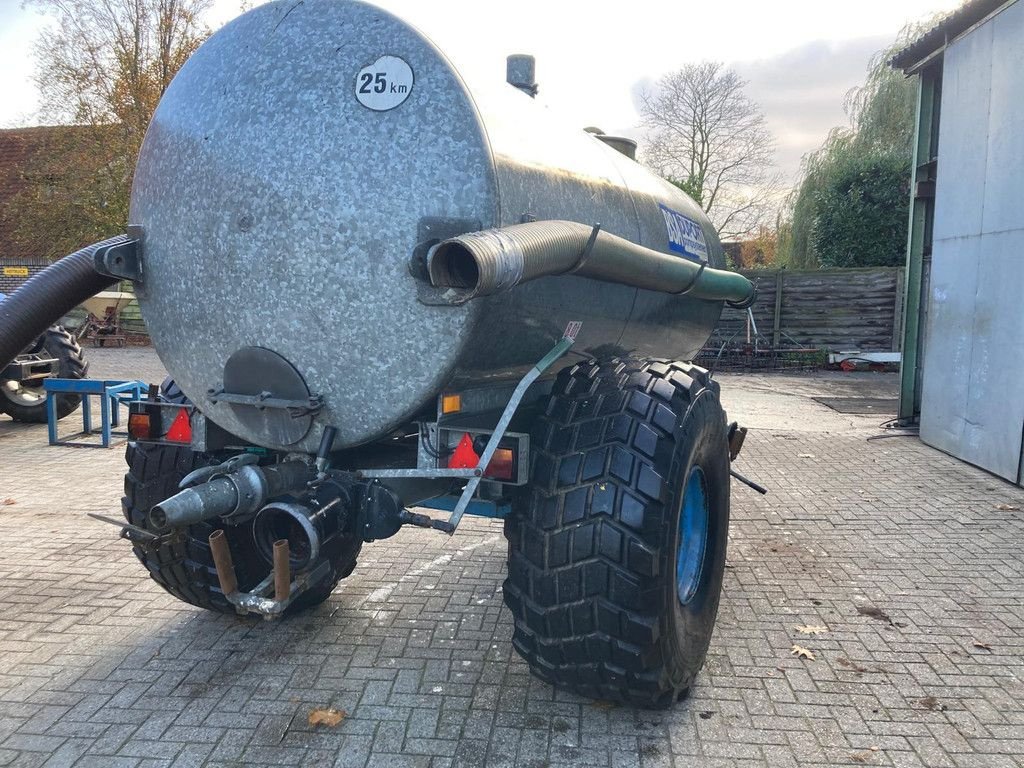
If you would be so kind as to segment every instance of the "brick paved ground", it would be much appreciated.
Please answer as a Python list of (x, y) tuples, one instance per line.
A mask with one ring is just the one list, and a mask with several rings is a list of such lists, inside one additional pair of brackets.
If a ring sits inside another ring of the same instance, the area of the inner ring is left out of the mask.
[[(634, 711), (564, 695), (533, 679), (510, 647), (511, 621), (500, 601), (505, 549), (498, 523), (469, 520), (454, 539), (415, 530), (365, 548), (357, 570), (321, 608), (278, 625), (211, 615), (177, 602), (150, 582), (114, 529), (85, 517), (85, 511), (117, 511), (122, 450), (47, 448), (44, 428), (17, 426), (0, 416), (0, 503), (0, 559), (0, 766), (332, 765), (345, 766), (788, 766), (861, 765), (997, 767), (1022, 765), (1024, 750), (1024, 492), (907, 438), (866, 441), (878, 419), (837, 415), (806, 398), (810, 394), (891, 389), (891, 378), (802, 379), (723, 377), (727, 406), (756, 425), (737, 466), (772, 489), (764, 499), (736, 485), (725, 595), (708, 663), (690, 699), (667, 712)], [(160, 365), (148, 351), (102, 352), (93, 353), (95, 375), (159, 378)], [(342, 708), (349, 716), (336, 728), (309, 728), (306, 715), (315, 705)], [(793, 628), (806, 624), (828, 626), (824, 634), (803, 637)], [(814, 652), (813, 662), (789, 655), (794, 642)]]

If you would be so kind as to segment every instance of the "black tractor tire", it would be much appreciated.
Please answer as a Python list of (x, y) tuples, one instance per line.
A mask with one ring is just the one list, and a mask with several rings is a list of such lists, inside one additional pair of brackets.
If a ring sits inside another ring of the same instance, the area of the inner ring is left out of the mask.
[[(235, 610), (220, 588), (208, 539), (213, 530), (223, 529), (228, 542), (240, 590), (249, 591), (270, 572), (270, 565), (259, 555), (253, 539), (251, 522), (225, 526), (219, 519), (195, 524), (179, 532), (176, 538), (161, 543), (155, 547), (133, 544), (133, 551), (157, 583), (178, 599), (198, 607), (221, 613), (234, 614)], [(122, 499), (123, 513), (129, 524), (157, 533), (148, 518), (153, 506), (176, 493), (181, 479), (194, 469), (214, 463), (217, 459), (189, 448), (130, 442), (126, 451), (125, 494)], [(332, 571), (317, 585), (301, 595), (288, 607), (287, 614), (320, 604), (330, 596), (340, 579), (349, 575), (355, 566), (361, 543), (356, 539), (331, 554)], [(162, 397), (169, 402), (186, 403), (188, 399), (171, 379), (166, 379), (161, 387)]]
[[(547, 403), (532, 432), (534, 458), (530, 489), (504, 523), (510, 554), (503, 597), (514, 618), (513, 646), (540, 679), (585, 696), (651, 708), (664, 708), (685, 696), (704, 663), (716, 618), (724, 573), (729, 519), (729, 460), (726, 418), (718, 399), (718, 385), (697, 365), (667, 361), (610, 360), (582, 362), (559, 373)], [(707, 536), (683, 534), (682, 521), (700, 521)]]
[[(54, 374), (55, 378), (76, 379), (86, 378), (88, 372), (88, 364), (85, 359), (81, 348), (72, 334), (60, 326), (52, 326), (36, 343), (31, 352), (44, 352), (58, 360), (57, 369)], [(42, 386), (24, 390), (36, 401), (31, 403), (24, 402), (25, 398), (17, 395), (8, 390), (5, 382), (0, 382), (0, 413), (6, 413), (16, 421), (31, 423), (46, 423), (48, 419), (47, 414), (45, 394)], [(57, 418), (62, 419), (75, 411), (81, 405), (81, 397), (77, 395), (60, 394), (55, 396)]]

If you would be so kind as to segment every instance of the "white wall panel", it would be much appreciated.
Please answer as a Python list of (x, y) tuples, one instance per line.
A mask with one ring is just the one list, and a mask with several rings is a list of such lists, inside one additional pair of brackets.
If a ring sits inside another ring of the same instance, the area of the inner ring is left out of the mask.
[(1009, 479), (1016, 480), (1021, 457), (1022, 437), (1024, 430), (1024, 269), (1024, 228), (998, 233), (985, 233), (980, 240), (975, 312), (971, 333), (973, 339), (969, 388), (962, 445), (963, 458)]
[(993, 28), (992, 43), (990, 101), (988, 124), (988, 144), (984, 198), (984, 216), (982, 227), (984, 232), (1000, 232), (1022, 227), (1022, 201), (1024, 197), (1024, 80), (1024, 2), (1017, 2), (1001, 13), (987, 25)]
[(921, 438), (927, 443), (952, 454), (957, 454), (964, 437), (967, 413), (964, 405), (969, 399), (973, 345), (971, 334), (976, 308), (977, 271), (980, 243), (979, 239), (972, 238), (959, 241), (942, 241), (934, 244), (930, 282), (929, 319), (926, 329), (925, 373), (922, 383), (922, 409), (920, 429)]
[(921, 437), (925, 442), (1015, 482), (1020, 482), (1024, 425), (1024, 2), (1018, 2), (949, 46), (944, 57), (930, 301), (922, 384)]
[(936, 198), (933, 241), (972, 234), (980, 234), (982, 227), (987, 151), (986, 137), (990, 104), (990, 86), (992, 39), (991, 24), (986, 24), (949, 48), (946, 53), (943, 71), (940, 113), (938, 180), (940, 191)]

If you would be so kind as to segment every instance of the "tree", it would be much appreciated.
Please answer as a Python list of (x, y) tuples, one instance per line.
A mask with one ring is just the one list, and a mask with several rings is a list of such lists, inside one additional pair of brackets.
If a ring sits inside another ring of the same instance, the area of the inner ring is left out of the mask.
[(910, 157), (875, 151), (854, 153), (825, 179), (816, 196), (817, 214), (809, 238), (810, 251), (818, 255), (822, 266), (842, 267), (896, 266), (904, 262), (907, 230), (907, 202), (909, 198)]
[(789, 230), (778, 260), (795, 268), (815, 268), (819, 266), (887, 266), (901, 263), (906, 241), (911, 149), (915, 121), (916, 85), (889, 66), (888, 61), (928, 24), (920, 24), (904, 27), (894, 44), (872, 57), (865, 84), (848, 92), (844, 104), (851, 125), (833, 130), (820, 149), (804, 157), (800, 183), (787, 201)]
[(48, 155), (22, 171), (26, 189), (15, 201), (7, 215), (17, 217), (17, 227), (53, 232), (50, 256), (68, 252), (83, 244), (123, 230), (126, 223), (132, 173), (145, 131), (159, 100), (182, 64), (210, 33), (201, 20), (212, 0), (27, 0), (55, 21), (43, 31), (35, 49), (37, 64), (36, 81), (42, 97), (41, 121), (79, 126), (72, 130), (58, 132), (59, 142)]
[(640, 109), (643, 124), (648, 132), (644, 160), (659, 173), (692, 197), (710, 217), (721, 237), (738, 237), (755, 232), (771, 213), (781, 179), (773, 170), (775, 144), (759, 107), (743, 92), (746, 82), (736, 73), (716, 61), (689, 65), (660, 79), (654, 90), (642, 93)]
[(752, 269), (767, 268), (775, 266), (778, 236), (777, 230), (765, 225), (761, 225), (756, 233), (751, 237), (742, 241), (739, 248), (739, 253), (736, 266), (740, 269)]

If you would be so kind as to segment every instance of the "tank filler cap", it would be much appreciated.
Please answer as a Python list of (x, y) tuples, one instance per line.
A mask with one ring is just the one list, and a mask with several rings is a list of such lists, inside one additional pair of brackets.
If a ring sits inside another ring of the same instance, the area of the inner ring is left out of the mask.
[(587, 133), (591, 134), (596, 138), (632, 160), (636, 161), (636, 157), (638, 144), (635, 140), (627, 137), (608, 135), (601, 128), (593, 126), (589, 126), (582, 129)]
[(636, 160), (637, 149), (638, 145), (635, 140), (627, 137), (599, 134), (596, 138), (632, 160)]
[(539, 89), (536, 79), (536, 61), (534, 56), (525, 54), (512, 54), (507, 57), (506, 80), (510, 84), (534, 98), (537, 94)]

